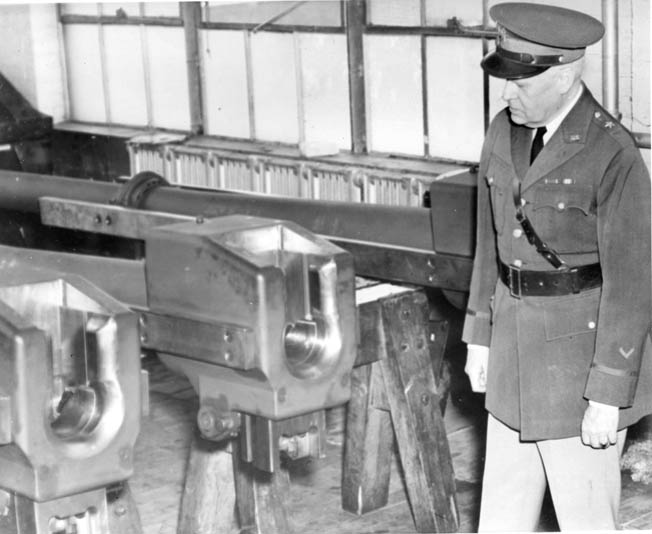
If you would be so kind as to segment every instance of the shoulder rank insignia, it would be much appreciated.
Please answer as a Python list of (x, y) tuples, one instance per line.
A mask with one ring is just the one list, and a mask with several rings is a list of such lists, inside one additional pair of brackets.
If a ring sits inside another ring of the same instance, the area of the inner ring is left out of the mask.
[(618, 349), (620, 353), (625, 359), (627, 359), (631, 356), (634, 351), (634, 348), (632, 348), (628, 351), (625, 351), (622, 347)]

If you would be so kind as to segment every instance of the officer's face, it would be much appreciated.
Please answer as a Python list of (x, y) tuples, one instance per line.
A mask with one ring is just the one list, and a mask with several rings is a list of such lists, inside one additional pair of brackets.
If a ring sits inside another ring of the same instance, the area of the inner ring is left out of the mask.
[(505, 86), (502, 97), (508, 103), (512, 121), (529, 127), (537, 127), (546, 124), (559, 110), (563, 103), (563, 96), (560, 86), (557, 68), (551, 68), (535, 76), (523, 79), (507, 80)]

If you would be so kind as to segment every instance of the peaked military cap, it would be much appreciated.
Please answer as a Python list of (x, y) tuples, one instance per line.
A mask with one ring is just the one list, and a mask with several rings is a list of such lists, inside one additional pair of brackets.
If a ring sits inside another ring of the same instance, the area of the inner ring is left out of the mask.
[(527, 78), (539, 74), (552, 66), (570, 63), (582, 57), (587, 46), (600, 40), (604, 33), (604, 27), (600, 21), (586, 14), (573, 10), (554, 6), (516, 2), (496, 4), (490, 10), (490, 15), (496, 22), (498, 33), (495, 50), (484, 57), (481, 63), (482, 68), (490, 75), (500, 78), (511, 79)]

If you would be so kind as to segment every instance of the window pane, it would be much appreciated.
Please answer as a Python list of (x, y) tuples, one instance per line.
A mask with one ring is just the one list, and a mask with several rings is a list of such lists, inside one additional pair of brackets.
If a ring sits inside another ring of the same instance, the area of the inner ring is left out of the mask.
[[(206, 9), (206, 18), (208, 22), (244, 23), (259, 24), (275, 19), (272, 23), (277, 25), (341, 26), (341, 4), (339, 0), (314, 0), (298, 5), (296, 1), (283, 1), (237, 2), (229, 3), (209, 2)], [(293, 7), (296, 7), (288, 13), (277, 19), (274, 18)]]
[(367, 5), (367, 13), (368, 23), (376, 25), (386, 25), (397, 26), (401, 25), (410, 26), (421, 26), (420, 5), (420, 0), (368, 0)]
[(146, 31), (149, 54), (150, 80), (152, 91), (152, 103), (153, 125), (157, 127), (175, 129), (186, 130), (190, 129), (187, 65), (184, 33), (182, 28), (147, 27)]
[(426, 0), (426, 23), (429, 25), (442, 26), (446, 26), (447, 21), (453, 17), (458, 18), (464, 26), (477, 25), (482, 24), (482, 0)]
[(328, 150), (332, 148), (349, 150), (351, 148), (349, 98), (346, 38), (342, 35), (300, 34), (301, 70), (305, 136), (306, 148)]
[(427, 39), (428, 80), (428, 98), (430, 153), (434, 156), (478, 162), (484, 135), (483, 88), (483, 75), (479, 65), (482, 55), (482, 44), (480, 40), (474, 39), (432, 37)]
[(261, 140), (294, 143), (298, 143), (297, 85), (295, 71), (294, 35), (267, 33), (263, 32), (252, 35), (252, 60), (254, 107), (256, 137)]
[(110, 122), (118, 124), (144, 126), (148, 124), (145, 90), (145, 77), (143, 69), (143, 52), (141, 44), (141, 29), (133, 26), (120, 26), (106, 25), (104, 29), (105, 52), (107, 64), (107, 74), (110, 109)]
[(246, 66), (244, 32), (238, 31), (206, 30), (201, 33), (203, 42), (202, 51), (202, 58), (204, 78), (204, 92), (203, 97), (205, 113), (205, 129), (207, 134), (245, 138), (250, 138), (247, 77)]
[(145, 16), (149, 16), (156, 17), (160, 16), (165, 17), (180, 17), (180, 10), (178, 2), (144, 2), (144, 12)]
[(61, 5), (61, 13), (65, 15), (72, 14), (79, 15), (83, 15), (98, 16), (100, 13), (100, 5), (96, 3), (67, 3)]
[(415, 36), (379, 36), (367, 35), (364, 42), (365, 48), (366, 68), (365, 72), (367, 101), (368, 143), (371, 150), (376, 151), (423, 155), (423, 113), (421, 79), (420, 38)]
[(63, 29), (64, 33), (66, 61), (68, 80), (71, 119), (86, 122), (105, 122), (106, 120), (99, 44), (98, 25), (64, 25)]

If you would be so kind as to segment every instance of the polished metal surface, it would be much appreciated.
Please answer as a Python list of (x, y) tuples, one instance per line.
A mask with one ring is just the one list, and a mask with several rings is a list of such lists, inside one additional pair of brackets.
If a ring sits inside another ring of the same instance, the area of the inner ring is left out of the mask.
[(174, 224), (153, 229), (146, 239), (146, 271), (148, 310), (142, 321), (143, 342), (157, 349), (165, 363), (187, 375), (205, 404), (208, 399), (222, 399), (221, 412), (242, 412), (277, 420), (295, 416), (346, 402), (349, 397), (348, 379), (356, 354), (356, 324), (352, 257), (345, 251), (291, 223), (245, 216), (229, 216), (206, 221)]
[(36, 270), (5, 253), (0, 270), (0, 343), (3, 348), (0, 358), (0, 396), (4, 409), (0, 410), (0, 486), (11, 499), (17, 534), (44, 534), (72, 528), (91, 534), (107, 533), (105, 487), (127, 479), (133, 472), (133, 449), (140, 427), (140, 354), (136, 315), (105, 293), (77, 276)]

